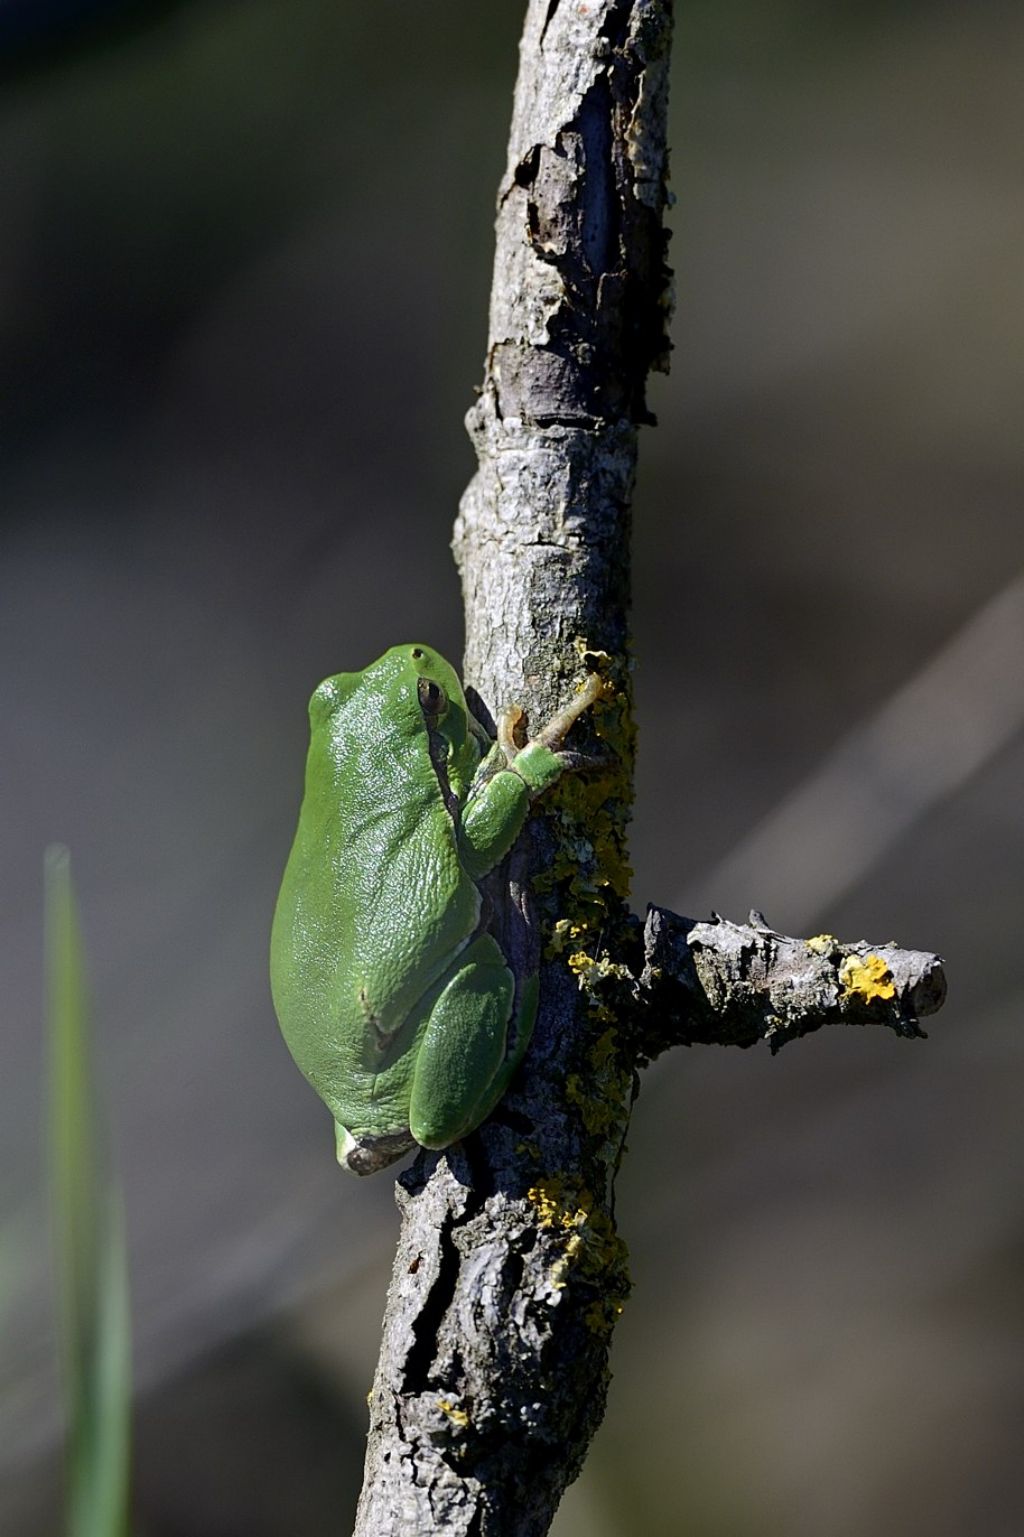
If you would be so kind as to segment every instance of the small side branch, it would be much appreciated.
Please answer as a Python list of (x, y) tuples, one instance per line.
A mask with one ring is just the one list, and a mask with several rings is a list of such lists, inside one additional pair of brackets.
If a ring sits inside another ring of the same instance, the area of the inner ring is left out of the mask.
[(672, 1045), (717, 1044), (748, 1046), (765, 1039), (774, 1052), (787, 1042), (830, 1024), (884, 1025), (904, 1037), (923, 1037), (918, 1020), (940, 1009), (947, 990), (941, 959), (934, 954), (902, 949), (897, 944), (841, 943), (829, 933), (804, 940), (776, 933), (755, 910), (744, 925), (714, 916), (711, 922), (699, 922), (651, 906), (644, 929), (644, 965), (638, 990), (647, 1005), (643, 1050), (650, 1059)]

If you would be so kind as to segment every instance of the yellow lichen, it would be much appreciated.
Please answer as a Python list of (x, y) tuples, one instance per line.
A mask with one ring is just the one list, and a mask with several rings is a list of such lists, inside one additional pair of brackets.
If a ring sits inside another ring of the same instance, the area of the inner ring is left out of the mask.
[(616, 1032), (610, 1029), (604, 1032), (594, 1044), (589, 1053), (590, 1062), (596, 1071), (600, 1071), (607, 1067), (614, 1059), (616, 1048)]
[(592, 968), (597, 964), (585, 951), (577, 951), (568, 956), (566, 963), (571, 971), (576, 975), (581, 978)]
[(895, 986), (892, 975), (883, 957), (874, 952), (862, 957), (849, 955), (839, 969), (839, 980), (846, 996), (858, 996), (867, 1001), (874, 999), (892, 999), (895, 995)]
[[(604, 1136), (614, 1127), (618, 1126), (623, 1113), (622, 1094), (614, 1091), (589, 1094), (585, 1091), (579, 1074), (569, 1074), (566, 1079), (565, 1092), (566, 1100), (579, 1108), (584, 1125), (589, 1135)], [(620, 1082), (615, 1088), (625, 1090), (625, 1084)]]
[(811, 938), (806, 941), (807, 948), (817, 954), (825, 954), (834, 948), (837, 943), (836, 937), (832, 934), (822, 933)]
[(590, 931), (589, 926), (585, 922), (575, 921), (565, 918), (560, 918), (554, 923), (546, 952), (549, 957), (561, 955), (568, 945), (588, 935)]
[(610, 1328), (622, 1308), (630, 1287), (626, 1267), (627, 1253), (625, 1245), (619, 1237), (609, 1214), (597, 1205), (590, 1190), (556, 1176), (539, 1182), (527, 1192), (527, 1198), (539, 1212), (538, 1225), (563, 1245), (548, 1274), (552, 1289), (564, 1290), (573, 1275), (583, 1283), (599, 1288), (602, 1295), (597, 1305), (602, 1309), (603, 1327)]
[(543, 1179), (527, 1191), (527, 1198), (537, 1209), (539, 1216), (539, 1226), (543, 1228), (559, 1228), (566, 1230), (577, 1228), (586, 1220), (594, 1199), (585, 1189), (577, 1194), (572, 1194), (561, 1179)]
[(624, 1303), (616, 1298), (610, 1297), (596, 1300), (589, 1306), (584, 1315), (584, 1321), (588, 1330), (594, 1334), (606, 1334), (610, 1332), (618, 1318), (624, 1310)]
[(546, 800), (548, 813), (561, 824), (560, 846), (549, 866), (533, 883), (538, 893), (560, 887), (560, 909), (575, 916), (574, 904), (603, 906), (610, 891), (623, 900), (628, 894), (631, 873), (626, 856), (626, 831), (630, 802), (630, 778), (635, 745), (635, 727), (632, 720), (628, 662), (589, 647), (581, 637), (573, 643), (584, 669), (600, 675), (604, 686), (589, 718), (606, 751), (601, 761), (582, 774), (565, 775)]
[(463, 1428), (468, 1426), (470, 1422), (468, 1414), (463, 1410), (456, 1407), (447, 1399), (438, 1399), (438, 1406), (452, 1423)]
[(589, 666), (596, 661), (610, 666), (611, 658), (607, 652), (590, 648), (582, 637), (575, 637), (573, 646), (583, 664)]
[(631, 985), (632, 977), (627, 966), (614, 960), (604, 949), (595, 955), (579, 948), (566, 957), (566, 963), (577, 979), (581, 991), (587, 995), (588, 1009), (593, 1020), (610, 1024), (615, 1023), (616, 1013), (609, 1000), (616, 984)]
[(551, 1270), (549, 1279), (552, 1287), (558, 1290), (564, 1289), (567, 1283), (568, 1275), (572, 1265), (584, 1243), (582, 1235), (574, 1232), (568, 1239), (564, 1252), (556, 1261)]

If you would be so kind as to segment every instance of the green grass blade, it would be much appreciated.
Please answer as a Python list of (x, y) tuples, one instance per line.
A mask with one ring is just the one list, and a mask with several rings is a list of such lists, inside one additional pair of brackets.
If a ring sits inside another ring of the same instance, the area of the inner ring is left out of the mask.
[(63, 1358), (67, 1425), (67, 1537), (127, 1537), (130, 1427), (130, 1334), (126, 1252), (120, 1195), (105, 1166), (90, 1059), (89, 1010), (82, 943), (67, 850), (51, 849), (46, 856), (46, 975), (50, 1048), (51, 1158), (59, 1319)]

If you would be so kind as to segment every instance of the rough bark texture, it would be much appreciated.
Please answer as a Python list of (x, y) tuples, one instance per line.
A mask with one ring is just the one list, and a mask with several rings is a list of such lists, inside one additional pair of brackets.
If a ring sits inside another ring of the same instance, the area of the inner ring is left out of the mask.
[(629, 507), (635, 469), (637, 424), (648, 419), (644, 402), (647, 373), (667, 354), (665, 238), (662, 225), (666, 170), (665, 119), (671, 17), (665, 0), (582, 4), (533, 1), (526, 20), (507, 167), (499, 192), (496, 257), (485, 381), (467, 423), (481, 466), (463, 500), (455, 541), (467, 611), (466, 681), (486, 700), (523, 700), (547, 712), (557, 705), (578, 637), (616, 657), (625, 652), (629, 585)]
[(918, 1020), (939, 1010), (947, 988), (940, 958), (932, 954), (901, 949), (893, 942), (873, 946), (864, 941), (845, 945), (827, 933), (804, 940), (777, 934), (755, 910), (746, 925), (734, 924), (717, 916), (704, 924), (652, 906), (648, 912), (644, 933), (644, 964), (638, 994), (646, 1009), (640, 1044), (645, 1056), (653, 1057), (669, 1046), (704, 1043), (750, 1046), (764, 1039), (776, 1053), (786, 1042), (830, 1024), (883, 1024), (901, 1036), (922, 1037)]
[(670, 0), (530, 0), (506, 173), (500, 189), (495, 270), (484, 386), (467, 420), (480, 465), (461, 505), (454, 541), (466, 599), (466, 692), (485, 722), (512, 703), (526, 709), (534, 728), (563, 703), (586, 670), (603, 673), (607, 695), (571, 740), (598, 761), (547, 796), (498, 883), (509, 893), (506, 950), (523, 967), (538, 950), (536, 907), (545, 933), (540, 1012), (525, 1066), (484, 1128), (443, 1154), (423, 1154), (398, 1183), (402, 1225), (373, 1392), (366, 1474), (356, 1537), (409, 1537), (438, 1532), (460, 1537), (542, 1537), (565, 1487), (577, 1474), (604, 1409), (610, 1336), (628, 1290), (625, 1250), (615, 1231), (612, 1188), (641, 1064), (669, 1044), (711, 1040), (777, 1043), (833, 1019), (882, 1020), (912, 1034), (911, 1013), (937, 998), (936, 958), (778, 937), (761, 925), (696, 924), (653, 909), (646, 930), (628, 913), (625, 829), (632, 797), (632, 732), (628, 658), (629, 507), (648, 371), (667, 358), (668, 276), (665, 261), (666, 92), (671, 20)]

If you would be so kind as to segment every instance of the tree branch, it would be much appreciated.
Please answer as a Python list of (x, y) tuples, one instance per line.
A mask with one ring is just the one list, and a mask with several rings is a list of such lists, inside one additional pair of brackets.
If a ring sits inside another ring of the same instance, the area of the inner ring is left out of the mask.
[[(466, 602), (466, 692), (482, 721), (513, 704), (527, 708), (535, 727), (566, 702), (584, 671), (602, 672), (606, 697), (572, 735), (602, 766), (564, 779), (544, 801), (489, 893), (504, 951), (520, 970), (540, 964), (540, 1010), (525, 1063), (485, 1126), (442, 1154), (422, 1154), (398, 1183), (402, 1225), (385, 1319), (356, 1537), (543, 1537), (604, 1413), (611, 1332), (629, 1289), (624, 1247), (614, 1228), (613, 1185), (642, 1063), (670, 1044), (702, 1040), (785, 1040), (834, 1018), (894, 1017), (911, 1034), (909, 1001), (923, 1014), (932, 961), (881, 946), (876, 963), (865, 948), (786, 940), (761, 926), (699, 925), (653, 909), (645, 932), (629, 912), (625, 832), (632, 804), (633, 735), (628, 647), (630, 501), (648, 372), (667, 360), (668, 275), (665, 260), (666, 107), (672, 0), (529, 0), (506, 173), (500, 188), (489, 341), (483, 387), (467, 421), (480, 466), (462, 501), (453, 542)], [(888, 969), (899, 1004), (883, 999)], [(860, 985), (876, 993), (855, 1003)], [(851, 955), (862, 971), (842, 970)]]
[[(630, 503), (647, 372), (667, 356), (664, 234), (666, 98), (671, 16), (669, 0), (530, 0), (522, 45), (508, 164), (500, 189), (488, 352), (483, 388), (467, 422), (480, 461), (455, 525), (455, 551), (466, 599), (466, 691), (483, 719), (514, 702), (539, 723), (570, 697), (574, 677), (599, 664), (611, 683), (600, 726), (612, 767), (601, 775), (575, 776), (530, 825), (505, 878), (518, 895), (544, 871), (547, 926), (559, 914), (565, 943), (593, 945), (627, 927), (625, 829), (632, 798), (632, 735), (627, 651)], [(566, 964), (549, 960), (541, 970), (541, 1005), (526, 1066), (486, 1126), (443, 1156), (423, 1156), (401, 1182), (402, 1228), (371, 1405), (371, 1429), (357, 1537), (436, 1532), (537, 1537), (547, 1531), (563, 1489), (576, 1476), (603, 1411), (610, 1333), (626, 1292), (625, 1254), (611, 1218), (612, 1177), (633, 1094), (634, 1054), (595, 1014)]]
[(766, 1039), (773, 1053), (791, 1040), (830, 1024), (885, 1025), (901, 1036), (922, 1037), (918, 1020), (939, 1010), (945, 998), (946, 984), (940, 958), (930, 953), (902, 950), (897, 945), (842, 944), (828, 933), (806, 940), (778, 935), (755, 910), (744, 926), (716, 917), (704, 924), (651, 906), (644, 929), (644, 966), (638, 989), (646, 1006), (642, 1051), (650, 1059), (671, 1046), (703, 1043), (748, 1046)]

